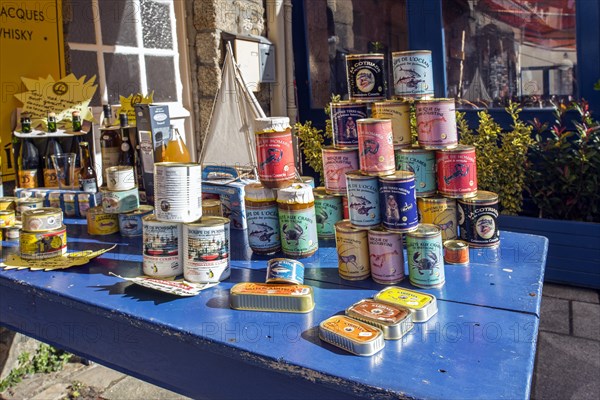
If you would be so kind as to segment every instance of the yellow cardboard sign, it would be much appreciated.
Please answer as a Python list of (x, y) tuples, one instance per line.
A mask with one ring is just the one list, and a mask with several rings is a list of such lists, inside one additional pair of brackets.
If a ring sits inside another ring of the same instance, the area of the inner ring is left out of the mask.
[[(132, 94), (128, 97), (120, 96), (120, 106), (117, 111), (117, 116), (121, 113), (126, 113), (128, 117), (128, 121), (131, 126), (136, 126), (136, 118), (134, 105), (139, 104), (150, 104), (153, 102), (153, 98), (154, 90), (151, 93), (145, 96), (141, 94)], [(116, 119), (113, 125), (118, 125), (120, 120)]]
[(115, 248), (116, 244), (109, 248), (96, 251), (87, 250), (78, 252), (68, 253), (64, 255), (45, 259), (24, 259), (17, 255), (13, 254), (9, 255), (4, 262), (0, 262), (0, 268), (9, 269), (29, 269), (33, 271), (41, 270), (46, 271), (50, 271), (69, 268), (75, 266), (87, 264), (90, 260), (103, 254)]

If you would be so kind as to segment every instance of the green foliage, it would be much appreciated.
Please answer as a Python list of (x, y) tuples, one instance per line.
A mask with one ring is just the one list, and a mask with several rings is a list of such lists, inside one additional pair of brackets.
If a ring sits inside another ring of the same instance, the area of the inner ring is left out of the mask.
[(600, 90), (600, 78), (594, 85), (594, 90)]
[[(546, 218), (600, 222), (600, 123), (592, 119), (588, 104), (583, 99), (580, 103), (574, 102), (568, 107), (562, 105), (555, 108), (555, 123), (549, 130), (547, 125), (535, 120), (533, 125), (536, 129), (535, 141), (531, 147), (530, 160), (527, 171), (527, 189), (540, 211), (540, 216)], [(578, 121), (572, 121), (575, 127), (574, 131), (566, 130), (565, 119), (572, 109), (578, 114)]]

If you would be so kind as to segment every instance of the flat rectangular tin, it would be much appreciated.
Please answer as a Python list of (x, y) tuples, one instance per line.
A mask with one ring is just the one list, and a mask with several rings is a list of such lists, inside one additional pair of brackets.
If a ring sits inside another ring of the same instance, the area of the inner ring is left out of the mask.
[(313, 291), (311, 287), (306, 285), (298, 285), (284, 284), (243, 282), (233, 286), (230, 291), (230, 304), (231, 308), (241, 310), (283, 312), (306, 313), (312, 311), (315, 305), (314, 300)]
[(370, 299), (363, 299), (349, 307), (345, 312), (347, 316), (377, 327), (381, 329), (386, 340), (397, 340), (401, 338), (414, 327), (412, 319), (413, 312), (410, 309), (389, 303), (380, 302)]
[(380, 291), (374, 296), (374, 300), (398, 306), (406, 307), (413, 311), (412, 322), (424, 322), (428, 320), (437, 313), (437, 301), (435, 296), (428, 294), (399, 287), (395, 286), (390, 286)]
[(381, 350), (385, 346), (383, 333), (381, 329), (344, 315), (335, 315), (321, 322), (319, 326), (319, 337), (324, 341), (359, 356), (369, 356), (374, 354)]

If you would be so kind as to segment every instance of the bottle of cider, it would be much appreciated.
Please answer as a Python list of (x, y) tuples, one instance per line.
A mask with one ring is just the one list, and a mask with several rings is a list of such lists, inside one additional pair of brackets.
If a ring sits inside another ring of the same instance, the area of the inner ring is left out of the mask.
[(18, 185), (22, 188), (34, 188), (38, 187), (38, 183), (40, 167), (40, 156), (37, 148), (30, 139), (22, 139), (21, 146), (18, 158)]
[(110, 167), (119, 165), (120, 149), (121, 144), (119, 127), (115, 127), (111, 126), (111, 110), (110, 105), (107, 104), (103, 106), (104, 108), (104, 116), (103, 125), (100, 129), (100, 138), (103, 178), (104, 186), (106, 183), (106, 169)]
[(163, 146), (162, 157), (162, 161), (179, 162), (187, 163), (192, 161), (188, 150), (177, 128), (171, 125), (171, 140), (167, 142), (166, 146)]
[(81, 166), (79, 173), (79, 181), (80, 189), (86, 192), (95, 193), (98, 191), (97, 182), (97, 177), (92, 159), (88, 143), (83, 141), (79, 143), (80, 148), (80, 152)]
[(124, 166), (134, 166), (135, 164), (134, 150), (131, 143), (130, 138), (130, 131), (132, 128), (128, 122), (128, 118), (126, 113), (121, 113), (119, 117), (121, 132), (121, 144), (119, 161), (119, 165)]

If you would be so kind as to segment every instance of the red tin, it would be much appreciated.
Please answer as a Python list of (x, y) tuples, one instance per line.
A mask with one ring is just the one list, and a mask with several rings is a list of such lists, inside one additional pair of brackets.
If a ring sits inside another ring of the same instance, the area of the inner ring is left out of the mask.
[(378, 176), (388, 175), (395, 172), (395, 162), (392, 127), (392, 119), (381, 119), (370, 118), (357, 121), (358, 126), (359, 148), (359, 159), (360, 169), (365, 175)]
[(457, 198), (466, 198), (475, 196), (477, 193), (477, 173), (475, 148), (472, 146), (460, 145), (453, 149), (440, 150), (436, 152), (437, 185), (439, 193), (446, 197)]
[(295, 168), (293, 146), (291, 129), (288, 124), (286, 128), (279, 130), (264, 129), (256, 132), (256, 139), (258, 170), (259, 179), (265, 187), (274, 188), (285, 187), (294, 182), (296, 170)]

